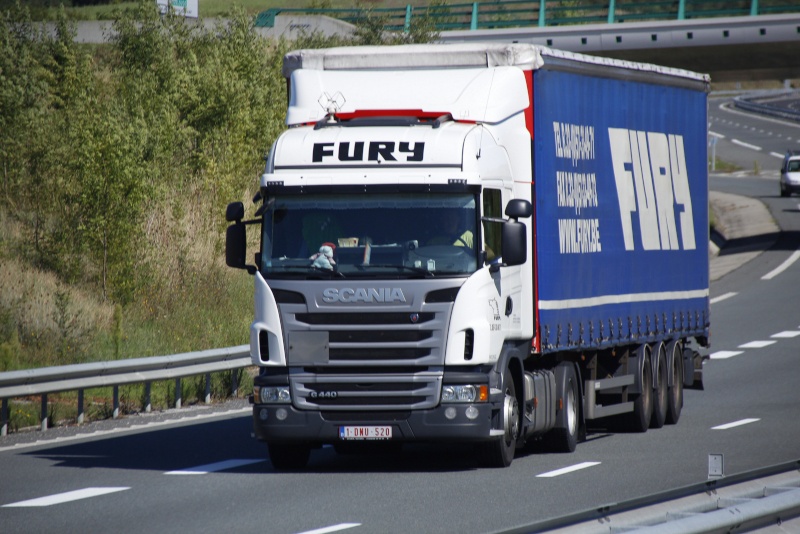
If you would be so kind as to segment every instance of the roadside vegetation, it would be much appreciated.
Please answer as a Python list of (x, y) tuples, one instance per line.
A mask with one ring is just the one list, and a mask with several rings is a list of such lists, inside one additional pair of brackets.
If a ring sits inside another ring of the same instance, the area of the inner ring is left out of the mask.
[(252, 16), (239, 7), (227, 13), (225, 24), (209, 29), (173, 16), (160, 16), (153, 1), (144, 0), (116, 13), (112, 23), (117, 35), (109, 45), (82, 45), (74, 43), (75, 29), (64, 10), (59, 10), (54, 32), (45, 33), (21, 3), (0, 11), (0, 343), (0, 371), (174, 353), (246, 344), (252, 312), (252, 278), (224, 266), (224, 208), (229, 201), (252, 199), (268, 148), (284, 127), (286, 87), (280, 72), (282, 56), (292, 48), (339, 45), (429, 41), (436, 35), (422, 20), (407, 34), (384, 34), (381, 19), (367, 11), (352, 40), (308, 35), (295, 42), (268, 40), (254, 32)]

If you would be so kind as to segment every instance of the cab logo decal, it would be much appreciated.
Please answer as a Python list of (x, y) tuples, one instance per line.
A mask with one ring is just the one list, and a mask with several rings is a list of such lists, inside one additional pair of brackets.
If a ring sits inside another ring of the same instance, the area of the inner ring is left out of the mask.
[(372, 161), (376, 162), (387, 161), (396, 161), (419, 162), (423, 161), (424, 149), (424, 142), (408, 143), (410, 142), (374, 141), (367, 142), (361, 141), (355, 142), (330, 142), (314, 143), (312, 157), (314, 163), (337, 160), (342, 162), (361, 161)]

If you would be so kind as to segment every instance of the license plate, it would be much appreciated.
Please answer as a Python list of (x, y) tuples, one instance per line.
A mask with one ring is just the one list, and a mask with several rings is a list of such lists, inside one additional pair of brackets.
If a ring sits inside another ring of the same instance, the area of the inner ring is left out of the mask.
[(392, 438), (392, 426), (343, 426), (339, 428), (339, 438), (345, 440), (387, 440)]

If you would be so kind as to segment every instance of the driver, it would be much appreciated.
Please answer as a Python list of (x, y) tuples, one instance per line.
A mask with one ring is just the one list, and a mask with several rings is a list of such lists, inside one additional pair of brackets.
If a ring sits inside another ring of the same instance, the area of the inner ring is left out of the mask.
[(472, 249), (474, 244), (474, 236), (472, 231), (468, 229), (464, 230), (458, 210), (446, 209), (441, 212), (438, 221), (439, 224), (436, 230), (437, 235), (427, 242), (428, 245), (447, 245), (458, 246)]

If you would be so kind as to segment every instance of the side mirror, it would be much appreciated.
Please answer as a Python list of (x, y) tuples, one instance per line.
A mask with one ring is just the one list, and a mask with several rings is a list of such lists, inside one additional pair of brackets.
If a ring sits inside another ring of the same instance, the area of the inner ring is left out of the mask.
[(243, 269), (247, 268), (246, 263), (246, 226), (240, 222), (227, 227), (226, 234), (226, 263), (228, 267)]
[(506, 221), (502, 227), (501, 235), (503, 266), (523, 265), (527, 259), (527, 229), (525, 224), (515, 221)]
[[(516, 220), (520, 218), (529, 218), (532, 214), (532, 204), (526, 200), (520, 199), (513, 199), (508, 202), (505, 211), (505, 215), (510, 218)], [(504, 255), (505, 257), (505, 250)]]
[(228, 205), (226, 211), (226, 220), (229, 222), (234, 222), (241, 221), (244, 217), (244, 206), (242, 202), (233, 202)]

